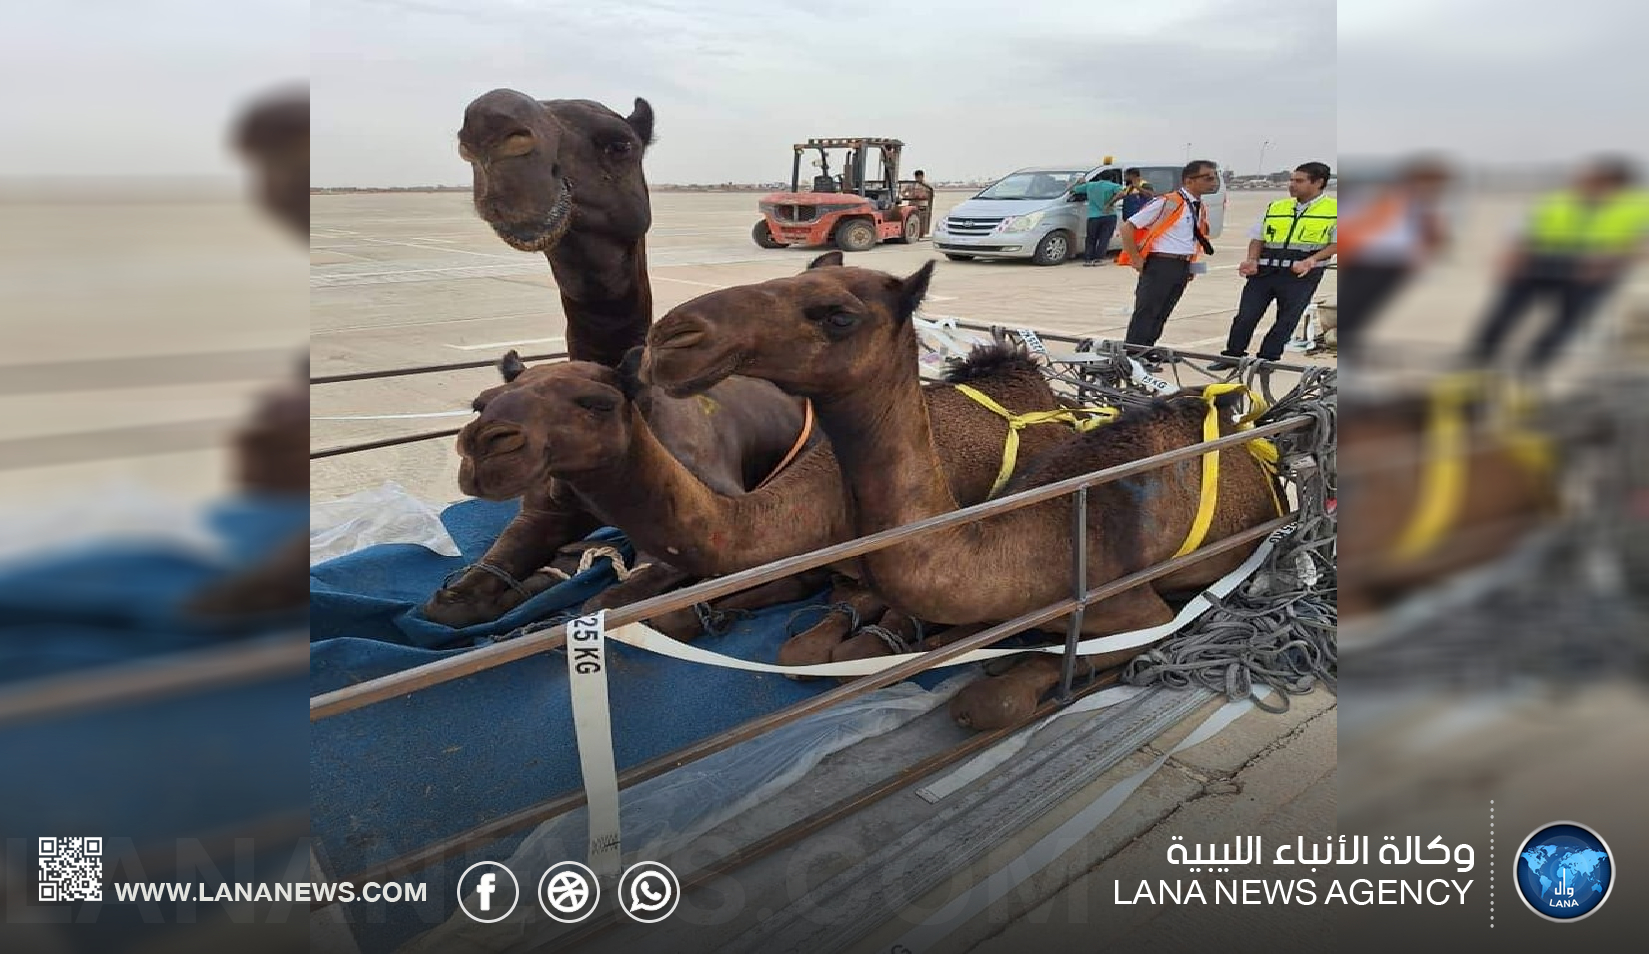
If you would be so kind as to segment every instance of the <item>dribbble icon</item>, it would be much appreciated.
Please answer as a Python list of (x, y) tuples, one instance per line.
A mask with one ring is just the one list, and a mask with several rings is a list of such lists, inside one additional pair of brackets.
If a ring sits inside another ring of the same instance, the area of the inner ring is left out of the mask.
[(633, 920), (648, 924), (662, 922), (672, 914), (680, 900), (680, 884), (672, 870), (659, 862), (643, 861), (633, 865), (624, 872), (619, 881), (620, 905)]

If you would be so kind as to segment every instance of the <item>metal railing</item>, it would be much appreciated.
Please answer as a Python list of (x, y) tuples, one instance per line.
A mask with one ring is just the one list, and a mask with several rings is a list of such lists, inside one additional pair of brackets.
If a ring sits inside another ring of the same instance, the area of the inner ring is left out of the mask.
[[(986, 648), (1021, 632), (1069, 616), (1057, 704), (1069, 699), (1082, 612), (1090, 605), (1202, 561), (1258, 541), (1293, 522), (1299, 514), (1288, 513), (1175, 558), (1090, 589), (1086, 577), (1086, 502), (1088, 489), (1260, 439), (1302, 430), (1314, 424), (1310, 418), (1294, 417), (1065, 480), (722, 577), (607, 612), (608, 627), (637, 623), (798, 573), (915, 540), (932, 533), (1073, 495), (1077, 497), (1072, 529), (1083, 535), (1071, 553), (1072, 595), (954, 642), (649, 760), (619, 774), (620, 789), (631, 786), (827, 708), (933, 669), (976, 649)], [(565, 623), (318, 696), (311, 700), (311, 720), (319, 721), (465, 677), (566, 645)], [(340, 880), (361, 883), (395, 873), (416, 871), (585, 805), (585, 793), (577, 791), (512, 813)]]

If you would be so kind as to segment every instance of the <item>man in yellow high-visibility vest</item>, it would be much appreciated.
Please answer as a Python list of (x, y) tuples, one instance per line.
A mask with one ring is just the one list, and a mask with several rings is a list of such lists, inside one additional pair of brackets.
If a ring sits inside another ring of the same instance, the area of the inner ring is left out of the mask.
[[(1269, 203), (1262, 219), (1251, 231), (1248, 252), (1238, 271), (1247, 279), (1222, 355), (1232, 359), (1244, 357), (1260, 321), (1273, 301), (1277, 306), (1277, 317), (1259, 347), (1258, 356), (1266, 360), (1281, 360), (1282, 352), (1321, 281), (1326, 264), (1336, 251), (1337, 199), (1325, 193), (1332, 170), (1322, 162), (1307, 162), (1297, 167), (1290, 176), (1289, 196)], [(1225, 361), (1218, 364), (1229, 367), (1233, 362)]]
[(1546, 368), (1605, 301), (1649, 241), (1649, 191), (1636, 187), (1636, 172), (1625, 159), (1604, 158), (1591, 161), (1570, 188), (1539, 200), (1524, 232), (1507, 257), (1503, 290), (1483, 321), (1468, 352), (1469, 362), (1480, 365), (1492, 363), (1531, 307), (1543, 300), (1551, 300), (1556, 312), (1518, 364), (1531, 371)]

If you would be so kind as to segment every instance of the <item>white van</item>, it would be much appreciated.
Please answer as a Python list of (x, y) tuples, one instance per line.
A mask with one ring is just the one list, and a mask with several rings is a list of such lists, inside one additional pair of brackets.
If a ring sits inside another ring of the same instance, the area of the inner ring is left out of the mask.
[[(1070, 188), (1099, 174), (1120, 184), (1124, 170), (1137, 167), (1159, 195), (1179, 188), (1182, 163), (1116, 162), (1108, 156), (1103, 164), (1091, 168), (1078, 164), (1030, 167), (1014, 171), (954, 208), (934, 226), (933, 244), (951, 260), (982, 258), (1021, 258), (1039, 265), (1054, 265), (1079, 255), (1085, 238), (1085, 200), (1071, 201)], [(1221, 235), (1227, 200), (1223, 179), (1220, 188), (1206, 197), (1210, 237)], [(1111, 248), (1120, 248), (1120, 227), (1111, 242)]]

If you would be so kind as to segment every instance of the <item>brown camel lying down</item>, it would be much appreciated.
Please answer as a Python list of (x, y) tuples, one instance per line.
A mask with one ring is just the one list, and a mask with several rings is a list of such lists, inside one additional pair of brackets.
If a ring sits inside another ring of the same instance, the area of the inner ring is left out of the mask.
[[(722, 415), (661, 414), (661, 408), (702, 407), (693, 399), (672, 399), (628, 374), (586, 362), (506, 368), (506, 385), (484, 392), (475, 402), (483, 415), (459, 436), (464, 490), (503, 499), (560, 481), (602, 522), (625, 530), (643, 561), (667, 561), (675, 575), (669, 585), (687, 578), (722, 575), (844, 541), (853, 535), (839, 468), (827, 444), (811, 445), (767, 484), (744, 494), (729, 489), (730, 473), (717, 483), (700, 478), (708, 464), (687, 465), (674, 444), (694, 444), (676, 430), (728, 423)], [(948, 385), (933, 385), (921, 392), (940, 434), (939, 454), (956, 496), (971, 502), (984, 501), (1000, 467), (1008, 428), (1002, 420)], [(855, 620), (881, 624), (885, 630), (913, 639), (918, 628), (906, 618), (882, 619), (886, 606), (864, 588), (842, 583), (832, 601), (853, 610), (834, 614), (784, 644), (779, 657), (787, 666), (888, 652), (878, 636), (848, 639)], [(1043, 376), (1024, 352), (987, 348), (950, 372), (952, 381), (965, 381), (1016, 412), (1050, 409), (1057, 403)], [(532, 538), (512, 524), (487, 557), (531, 568), (514, 554), (542, 558), (546, 541)], [(1070, 432), (1057, 424), (1023, 430), (1022, 455), (1054, 445)], [(661, 591), (641, 592), (631, 579), (593, 599), (587, 608), (613, 607)], [(747, 486), (754, 486), (775, 461), (767, 456), (742, 474)]]
[(1556, 513), (1557, 493), (1552, 475), (1519, 455), (1513, 445), (1487, 434), (1480, 421), (1488, 407), (1478, 397), (1461, 408), (1465, 430), (1459, 452), (1462, 483), (1456, 506), (1447, 508), (1448, 517), (1430, 536), (1430, 541), (1407, 553), (1401, 546), (1428, 495), (1426, 476), (1438, 458), (1429, 441), (1435, 424), (1431, 395), (1401, 394), (1374, 401), (1343, 396), (1337, 455), (1339, 495), (1353, 504), (1342, 512), (1338, 541), (1340, 576), (1338, 604), (1342, 619), (1353, 619), (1375, 611), (1448, 575), (1487, 563), (1508, 552), (1533, 529), (1551, 520)]
[[(505, 383), (482, 392), (473, 403), (479, 416), (458, 434), (459, 484), (466, 494), (496, 500), (523, 498), (522, 510), (483, 559), (522, 581), (526, 594), (501, 585), (481, 592), (440, 590), (424, 609), (430, 619), (456, 626), (497, 618), (532, 594), (561, 582), (558, 574), (539, 570), (547, 565), (566, 573), (567, 554), (556, 559), (557, 550), (570, 543), (568, 529), (582, 536), (606, 522), (589, 511), (577, 477), (588, 472), (603, 444), (593, 435), (608, 429), (621, 409), (651, 420), (669, 443), (665, 455), (719, 493), (738, 494), (759, 484), (795, 451), (805, 423), (804, 404), (755, 379), (731, 378), (706, 393), (689, 399), (673, 399), (652, 388), (627, 396), (616, 387), (625, 374), (597, 363), (576, 361), (526, 367), (513, 350), (499, 364)], [(591, 609), (621, 605), (665, 591), (694, 576), (637, 542), (636, 572), (592, 602)], [(586, 516), (580, 525), (567, 528), (555, 498), (566, 493)], [(805, 439), (810, 444), (820, 440), (810, 428)], [(562, 474), (575, 478), (571, 483), (556, 480)], [(579, 547), (567, 547), (576, 561)]]
[[(680, 395), (702, 391), (736, 369), (813, 400), (854, 504), (854, 531), (862, 536), (954, 510), (963, 503), (947, 480), (918, 378), (916, 333), (911, 318), (928, 289), (932, 262), (905, 279), (867, 269), (842, 267), (839, 252), (822, 256), (802, 275), (713, 292), (673, 309), (651, 331), (642, 378)], [(861, 558), (868, 582), (891, 606), (923, 620), (955, 625), (1002, 622), (1069, 596), (1071, 497), (1066, 497), (880, 550)], [(1193, 460), (1089, 490), (1088, 587), (1097, 586), (1170, 558), (1186, 538), (1198, 508), (1201, 462)], [(1127, 413), (1110, 425), (1067, 438), (1032, 459), (1005, 490), (1021, 490), (1200, 442), (1207, 409), (1200, 395), (1181, 395)], [(1249, 550), (1242, 547), (1090, 606), (1082, 622), (1085, 635), (1099, 636), (1160, 624), (1174, 616), (1163, 595), (1200, 589), (1240, 564)], [(951, 714), (964, 725), (990, 729), (1023, 720), (1058, 679), (1059, 657), (1037, 653), (1007, 673), (970, 685), (952, 701)], [(1272, 480), (1244, 448), (1221, 452), (1218, 506), (1205, 540), (1215, 541), (1277, 515)], [(1117, 665), (1140, 649), (1088, 657), (1093, 667)]]

